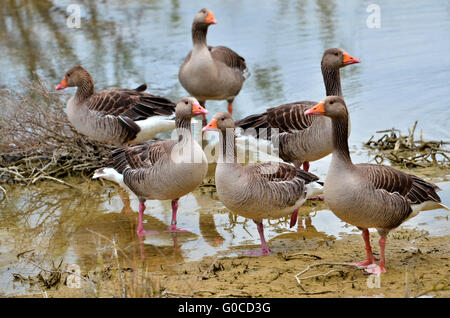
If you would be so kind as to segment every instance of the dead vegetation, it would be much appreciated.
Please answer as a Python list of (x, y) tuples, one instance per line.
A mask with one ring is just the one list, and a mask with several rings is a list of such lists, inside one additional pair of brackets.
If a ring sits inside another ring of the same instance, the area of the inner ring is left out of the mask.
[(10, 183), (17, 182), (25, 184), (31, 184), (43, 179), (50, 179), (68, 185), (59, 178), (70, 175), (86, 174), (103, 165), (110, 151), (110, 147), (91, 140), (77, 133), (68, 121), (65, 112), (65, 102), (69, 96), (49, 90), (47, 85), (39, 79), (32, 82), (23, 83), (21, 92), (5, 89), (0, 90), (0, 108), (2, 115), (0, 119), (0, 183)]
[(402, 135), (400, 130), (394, 128), (375, 132), (383, 135), (379, 138), (371, 137), (364, 145), (375, 152), (374, 160), (379, 164), (387, 160), (392, 164), (406, 168), (427, 167), (439, 167), (448, 168), (450, 164), (449, 154), (450, 150), (444, 149), (444, 145), (448, 145), (448, 142), (440, 141), (434, 141), (424, 140), (422, 131), (421, 130), (419, 140), (415, 139), (415, 132), (418, 121), (415, 121), (412, 129), (408, 129), (408, 135)]

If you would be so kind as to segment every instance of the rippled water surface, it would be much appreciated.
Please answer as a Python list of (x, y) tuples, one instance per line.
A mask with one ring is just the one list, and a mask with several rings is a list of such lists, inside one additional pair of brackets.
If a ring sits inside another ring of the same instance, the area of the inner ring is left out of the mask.
[[(252, 74), (235, 101), (235, 119), (261, 111), (269, 107), (298, 100), (321, 100), (325, 94), (320, 67), (321, 54), (328, 47), (341, 47), (363, 62), (342, 69), (342, 85), (352, 122), (350, 142), (355, 162), (366, 162), (371, 158), (360, 147), (377, 130), (395, 127), (405, 131), (417, 120), (425, 138), (449, 141), (450, 51), (450, 1), (376, 1), (381, 10), (381, 28), (367, 28), (366, 21), (370, 14), (366, 10), (371, 1), (326, 1), (212, 0), (206, 5), (214, 11), (218, 24), (209, 28), (208, 44), (229, 46), (245, 58)], [(66, 7), (75, 1), (25, 0), (3, 0), (0, 10), (0, 87), (20, 88), (24, 80), (40, 75), (52, 86), (59, 83), (66, 70), (75, 64), (83, 64), (93, 75), (98, 89), (113, 86), (131, 87), (146, 82), (150, 91), (175, 100), (187, 94), (177, 80), (178, 69), (191, 46), (190, 28), (194, 14), (205, 5), (205, 1), (146, 1), (142, 0), (114, 1), (76, 1), (82, 8), (81, 29), (71, 29), (66, 26)], [(11, 281), (12, 272), (18, 269), (16, 254), (32, 249), (45, 250), (53, 257), (63, 257), (66, 262), (80, 263), (87, 268), (95, 262), (95, 236), (116, 237), (122, 249), (140, 254), (143, 247), (146, 256), (152, 263), (198, 259), (205, 255), (225, 254), (235, 255), (248, 245), (257, 246), (259, 242), (255, 224), (242, 218), (235, 219), (212, 194), (197, 191), (180, 200), (179, 226), (190, 231), (175, 238), (163, 232), (170, 222), (170, 202), (148, 202), (145, 228), (161, 231), (159, 235), (149, 236), (142, 243), (135, 237), (137, 199), (130, 195), (132, 214), (127, 214), (120, 196), (111, 184), (91, 183), (87, 186), (78, 181), (83, 188), (82, 194), (66, 187), (47, 184), (37, 187), (9, 187), (9, 200), (0, 207), (0, 291), (11, 294), (24, 292)], [(265, 228), (269, 244), (286, 238), (311, 237), (330, 239), (355, 230), (340, 221), (323, 205), (304, 209), (305, 214), (315, 210), (305, 230), (289, 229), (287, 222), (273, 222)], [(448, 213), (440, 210), (421, 214), (403, 225), (426, 230), (433, 235), (449, 235)], [(443, 190), (440, 194), (445, 204), (450, 205), (450, 184), (445, 173), (433, 172), (432, 176)], [(312, 164), (312, 171), (324, 178), (329, 162), (329, 157)], [(226, 109), (226, 101), (208, 101), (210, 115)], [(25, 265), (24, 272), (32, 270)]]

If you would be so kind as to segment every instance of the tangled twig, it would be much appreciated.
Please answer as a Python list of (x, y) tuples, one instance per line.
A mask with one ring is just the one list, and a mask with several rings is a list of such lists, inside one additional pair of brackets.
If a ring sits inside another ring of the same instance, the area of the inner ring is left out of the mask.
[(17, 92), (7, 89), (0, 90), (0, 106), (2, 113), (0, 120), (0, 183), (15, 182), (26, 184), (31, 184), (44, 179), (55, 181), (73, 187), (73, 186), (59, 179), (68, 175), (88, 173), (102, 166), (106, 161), (113, 147), (99, 143), (77, 133), (68, 121), (64, 109), (67, 96), (47, 90), (47, 85), (38, 79), (32, 82), (24, 83), (26, 93)]
[(376, 151), (374, 159), (377, 164), (381, 164), (384, 160), (388, 160), (393, 164), (409, 168), (420, 167), (424, 168), (433, 166), (444, 167), (449, 167), (450, 161), (448, 154), (450, 151), (442, 147), (450, 143), (442, 141), (425, 141), (421, 131), (419, 140), (415, 140), (415, 133), (418, 122), (416, 120), (411, 130), (410, 128), (407, 136), (403, 135), (400, 130), (393, 128), (388, 130), (376, 131), (384, 135), (375, 140), (373, 135), (364, 145), (372, 150)]

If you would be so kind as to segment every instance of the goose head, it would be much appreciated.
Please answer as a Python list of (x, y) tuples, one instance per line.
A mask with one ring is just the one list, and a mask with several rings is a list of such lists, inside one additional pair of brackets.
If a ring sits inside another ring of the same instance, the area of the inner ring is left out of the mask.
[(317, 104), (313, 107), (305, 111), (305, 115), (322, 115), (327, 116), (333, 118), (344, 117), (348, 116), (347, 108), (345, 102), (342, 97), (334, 96), (328, 96), (322, 101)]
[(329, 48), (323, 53), (322, 62), (322, 67), (329, 68), (338, 69), (345, 66), (353, 64), (360, 63), (360, 60), (350, 55), (344, 50), (341, 48)]
[(217, 22), (213, 13), (210, 9), (204, 8), (203, 8), (196, 14), (193, 22), (194, 24), (208, 26), (214, 24), (218, 23)]
[(79, 65), (77, 65), (68, 70), (60, 84), (56, 86), (56, 90), (60, 90), (64, 89), (68, 87), (79, 87), (87, 83), (93, 83), (93, 79), (91, 75), (86, 69)]
[(188, 119), (198, 115), (204, 115), (208, 113), (206, 109), (202, 107), (196, 98), (192, 97), (187, 97), (180, 99), (176, 106), (175, 113), (176, 111), (176, 117), (179, 118), (184, 118)]
[(203, 128), (203, 131), (215, 131), (219, 130), (223, 132), (224, 132), (228, 129), (234, 129), (235, 127), (234, 121), (231, 115), (227, 112), (221, 112), (215, 114), (209, 124)]

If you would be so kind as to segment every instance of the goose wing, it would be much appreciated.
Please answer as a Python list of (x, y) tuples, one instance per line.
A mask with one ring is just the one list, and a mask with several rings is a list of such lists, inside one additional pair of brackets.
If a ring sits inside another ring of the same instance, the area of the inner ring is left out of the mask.
[(365, 178), (377, 189), (382, 189), (390, 193), (397, 193), (406, 199), (411, 203), (416, 204), (422, 203), (427, 201), (442, 202), (436, 192), (440, 190), (437, 186), (422, 179), (414, 175), (408, 174), (387, 166), (368, 164), (361, 164), (356, 165)]
[(172, 140), (168, 140), (158, 141), (152, 140), (146, 142), (130, 146), (126, 148), (117, 149), (113, 151), (107, 165), (112, 167), (120, 173), (122, 174), (127, 169), (135, 170), (144, 169), (148, 169), (155, 165), (159, 160), (163, 160), (168, 152), (175, 142)]
[(261, 184), (263, 190), (264, 189), (266, 197), (281, 207), (293, 206), (297, 201), (306, 197), (306, 184), (318, 180), (318, 177), (313, 174), (304, 171), (287, 164), (275, 162), (269, 162), (265, 163), (248, 165), (243, 168), (251, 176), (251, 182), (257, 184)]
[(217, 46), (213, 47), (211, 46), (207, 46), (214, 60), (219, 61), (223, 63), (227, 66), (234, 69), (238, 70), (243, 76), (247, 78), (249, 76), (245, 73), (249, 73), (246, 64), (245, 59), (241, 56), (232, 50), (226, 47), (222, 46)]
[(236, 126), (246, 130), (250, 128), (255, 129), (258, 137), (260, 136), (261, 130), (263, 128), (267, 129), (267, 138), (270, 138), (270, 128), (278, 129), (279, 133), (293, 133), (308, 129), (318, 117), (316, 116), (308, 116), (304, 114), (306, 110), (314, 106), (317, 103), (309, 101), (300, 101), (267, 109), (264, 113), (249, 116), (236, 122)]
[(133, 120), (140, 120), (157, 115), (166, 116), (174, 115), (176, 106), (173, 102), (166, 98), (145, 93), (146, 85), (144, 84), (134, 89), (110, 89), (101, 91), (91, 96), (87, 102), (88, 109), (97, 111), (104, 115), (109, 115), (127, 117)]

